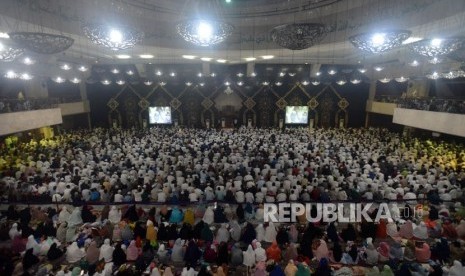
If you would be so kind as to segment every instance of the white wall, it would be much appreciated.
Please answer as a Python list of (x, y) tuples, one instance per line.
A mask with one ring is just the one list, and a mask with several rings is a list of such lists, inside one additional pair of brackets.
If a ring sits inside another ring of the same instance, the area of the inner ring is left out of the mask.
[(395, 108), (394, 113), (393, 119), (393, 123), (404, 125), (427, 130), (454, 135), (458, 136), (465, 137), (465, 115), (459, 114), (455, 114), (440, 112), (425, 111), (419, 110), (407, 109), (399, 108)]
[(60, 124), (62, 123), (62, 116), (60, 108), (54, 108), (52, 109), (35, 110), (33, 111), (17, 112), (0, 114), (0, 136), (10, 134), (16, 133), (28, 130), (40, 128), (42, 127)]
[(82, 101), (78, 102), (68, 103), (59, 104), (59, 106), (58, 106), (61, 110), (62, 117), (63, 116), (78, 114), (91, 112), (90, 111), (89, 102), (87, 101)]
[(391, 115), (391, 117), (394, 113), (394, 109), (395, 109), (397, 105), (394, 103), (389, 103), (367, 100), (366, 109), (367, 112), (376, 113), (387, 115)]

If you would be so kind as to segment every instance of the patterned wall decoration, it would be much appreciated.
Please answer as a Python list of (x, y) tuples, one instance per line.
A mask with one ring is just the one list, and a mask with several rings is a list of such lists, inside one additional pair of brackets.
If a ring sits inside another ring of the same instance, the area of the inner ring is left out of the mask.
[[(248, 125), (249, 119), (253, 127), (278, 127), (280, 120), (284, 119), (286, 105), (307, 105), (309, 109), (309, 121), (315, 127), (347, 127), (349, 120), (349, 110), (366, 108), (362, 105), (363, 99), (358, 100), (358, 106), (352, 106), (349, 101), (362, 97), (343, 88), (337, 87), (341, 92), (337, 91), (331, 84), (320, 84), (319, 86), (305, 85), (298, 82), (277, 87), (273, 85), (237, 86), (234, 82), (230, 85), (235, 103), (231, 104), (234, 108), (230, 110), (222, 110), (224, 103), (218, 107), (216, 101), (220, 99), (224, 100), (230, 96), (223, 95), (226, 88), (224, 84), (212, 84), (187, 86), (179, 83), (175, 84), (147, 86), (143, 85), (136, 85), (129, 83), (121, 87), (115, 85), (116, 94), (108, 88), (104, 95), (98, 94), (99, 99), (107, 98), (105, 103), (94, 103), (90, 94), (91, 106), (97, 113), (98, 105), (106, 110), (108, 121), (107, 125), (113, 126), (115, 122), (117, 126), (128, 127), (148, 127), (148, 107), (153, 106), (171, 106), (173, 120), (180, 125), (195, 127), (205, 127), (208, 120), (210, 127), (219, 127), (223, 118), (228, 117), (230, 128), (232, 119), (240, 125)], [(356, 118), (351, 120), (350, 126), (363, 126), (364, 118)], [(368, 90), (361, 95), (368, 95)], [(98, 123), (92, 125), (103, 125)], [(94, 117), (94, 121), (99, 119)]]

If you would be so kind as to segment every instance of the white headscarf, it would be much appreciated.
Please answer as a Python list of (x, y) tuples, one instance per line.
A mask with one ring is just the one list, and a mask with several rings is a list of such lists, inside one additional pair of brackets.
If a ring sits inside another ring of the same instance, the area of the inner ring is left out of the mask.
[(67, 262), (71, 263), (75, 263), (81, 260), (86, 254), (84, 250), (79, 248), (77, 245), (77, 242), (73, 242), (72, 244), (68, 246), (66, 253), (66, 258)]
[(81, 215), (81, 211), (79, 207), (76, 207), (73, 211), (69, 217), (67, 221), (68, 225), (68, 227), (77, 226), (83, 223), (83, 221)]
[(102, 258), (106, 261), (104, 262), (110, 262), (112, 261), (114, 248), (110, 245), (110, 241), (109, 239), (105, 239), (104, 243), (100, 248), (100, 252), (99, 259), (103, 259)]
[(273, 223), (274, 222), (269, 222), (269, 224), (265, 231), (264, 241), (268, 242), (269, 243), (273, 243), (271, 242), (275, 241), (277, 233), (276, 229)]
[(161, 276), (161, 275), (157, 267), (156, 267), (152, 269), (150, 276)]
[(118, 210), (116, 206), (112, 206), (111, 210), (109, 212), (108, 219), (111, 223), (116, 224), (120, 222), (122, 214), (121, 215), (121, 210)]
[(255, 253), (252, 247), (252, 245), (249, 245), (246, 251), (243, 251), (243, 264), (246, 266), (250, 267), (254, 265), (255, 263)]
[(40, 252), (40, 246), (34, 238), (34, 236), (32, 235), (30, 235), (26, 244), (26, 251), (32, 248), (33, 250), (33, 254), (37, 256)]
[(58, 218), (58, 222), (60, 223), (67, 222), (71, 214), (69, 212), (66, 207), (62, 207), (62, 208), (59, 214)]
[(265, 234), (265, 229), (263, 225), (263, 224), (259, 223), (255, 229), (256, 233), (256, 239), (258, 242), (262, 242), (264, 240)]
[(212, 208), (211, 206), (207, 208), (204, 214), (203, 219), (204, 222), (210, 225), (211, 224), (214, 222), (214, 213)]
[(257, 262), (262, 262), (266, 261), (267, 257), (266, 256), (266, 251), (261, 246), (261, 244), (262, 243), (258, 242), (256, 244), (256, 249), (254, 250), (255, 254), (256, 263)]
[(216, 241), (219, 243), (224, 242), (228, 242), (230, 237), (230, 234), (227, 228), (227, 224), (222, 224), (220, 228), (218, 229), (216, 237)]
[(18, 231), (18, 224), (16, 223), (14, 223), (9, 231), (9, 235), (11, 240), (13, 240), (16, 236), (21, 235), (21, 232), (23, 231)]

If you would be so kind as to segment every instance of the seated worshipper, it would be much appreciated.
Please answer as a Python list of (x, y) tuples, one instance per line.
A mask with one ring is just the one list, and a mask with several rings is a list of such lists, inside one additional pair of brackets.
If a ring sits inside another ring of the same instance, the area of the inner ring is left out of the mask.
[(183, 262), (184, 260), (184, 250), (182, 242), (180, 238), (178, 238), (175, 242), (175, 243), (172, 249), (171, 256), (171, 261), (176, 263)]
[(20, 236), (22, 233), (22, 231), (20, 230), (18, 230), (18, 225), (17, 223), (13, 223), (12, 227), (10, 228), (9, 233), (8, 233), (11, 240), (13, 240), (16, 236)]
[(254, 251), (255, 253), (255, 261), (258, 262), (265, 262), (267, 260), (266, 253), (265, 249), (262, 248), (261, 243), (257, 242), (256, 245), (256, 247)]
[(247, 250), (245, 251), (243, 251), (243, 264), (248, 267), (250, 267), (254, 266), (256, 262), (256, 258), (254, 248), (253, 250), (252, 245), (249, 244)]
[(132, 262), (132, 261), (136, 261), (140, 254), (141, 253), (139, 248), (136, 245), (136, 241), (134, 240), (132, 240), (126, 250), (127, 260), (127, 261)]
[(281, 250), (278, 245), (276, 241), (274, 241), (271, 246), (266, 249), (266, 253), (268, 261), (269, 260), (273, 260), (277, 263), (281, 261)]
[(164, 264), (168, 264), (170, 257), (169, 252), (165, 249), (165, 245), (163, 244), (161, 244), (158, 249), (156, 255), (158, 259), (158, 262)]
[[(240, 247), (239, 244), (240, 243), (236, 243), (232, 246), (231, 253), (231, 258), (230, 262), (231, 266), (235, 267), (239, 266), (243, 264), (243, 252)], [(255, 259), (255, 258), (256, 257), (252, 258)]]
[(33, 253), (33, 248), (29, 248), (31, 249), (27, 249), (23, 258), (22, 262), (23, 266), (23, 270), (26, 272), (27, 271), (35, 265), (39, 263), (39, 258), (35, 255)]
[[(208, 245), (208, 243), (203, 254), (203, 260), (208, 263), (216, 263), (218, 255), (218, 253), (215, 245), (213, 244)], [(187, 251), (186, 252), (187, 254)]]
[(329, 259), (329, 251), (326, 242), (322, 239), (317, 239), (316, 241), (315, 239), (312, 245), (313, 256), (318, 260), (325, 258)]
[(288, 276), (295, 276), (298, 270), (296, 265), (295, 265), (293, 260), (290, 260), (287, 264), (284, 270), (285, 275)]
[(80, 260), (86, 256), (86, 254), (84, 250), (78, 247), (77, 242), (73, 242), (72, 244), (67, 247), (66, 254), (66, 261), (71, 264), (79, 262)]
[(96, 263), (99, 261), (100, 251), (98, 247), (97, 248), (97, 243), (94, 241), (92, 241), (86, 251), (86, 261), (91, 265)]
[(112, 257), (113, 264), (117, 267), (118, 267), (127, 262), (127, 257), (125, 252), (122, 248), (122, 245), (119, 243), (117, 243), (115, 247), (113, 252)]
[(429, 261), (431, 257), (431, 253), (429, 245), (425, 242), (419, 242), (417, 241), (415, 245), (415, 255), (417, 262), (421, 263), (425, 263)]
[(195, 267), (200, 259), (202, 255), (202, 253), (199, 249), (196, 243), (193, 240), (189, 241), (189, 242), (184, 255), (184, 260), (187, 264), (192, 266)]
[(111, 239), (105, 239), (103, 244), (101, 245), (100, 250), (99, 260), (104, 259), (106, 263), (112, 262), (113, 258), (113, 253), (114, 249), (112, 245), (111, 247), (110, 240)]
[(120, 222), (122, 214), (121, 215), (121, 210), (118, 210), (117, 206), (112, 206), (110, 212), (109, 210), (108, 219), (111, 223), (116, 224)]

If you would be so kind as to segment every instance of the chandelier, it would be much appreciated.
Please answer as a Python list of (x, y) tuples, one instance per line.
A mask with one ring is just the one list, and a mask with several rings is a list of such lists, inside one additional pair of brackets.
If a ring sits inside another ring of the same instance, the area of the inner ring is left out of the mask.
[(401, 45), (403, 41), (410, 37), (411, 32), (407, 30), (388, 30), (388, 31), (376, 33), (363, 33), (359, 34), (349, 37), (349, 41), (357, 48), (364, 51), (372, 53), (378, 53), (386, 51), (392, 49)]
[(17, 48), (13, 48), (6, 46), (0, 46), (0, 61), (3, 61), (8, 62), (12, 61), (23, 54), (25, 52), (21, 49)]
[(113, 50), (122, 50), (134, 47), (137, 44), (144, 38), (144, 33), (140, 31), (127, 27), (123, 27), (121, 26), (113, 28), (105, 25), (90, 24), (83, 27), (84, 34), (95, 44), (104, 46)]
[(8, 34), (11, 40), (15, 42), (22, 47), (33, 52), (41, 54), (54, 54), (62, 52), (66, 50), (72, 46), (75, 40), (67, 36), (38, 32), (13, 32)]
[(222, 42), (228, 38), (231, 35), (234, 28), (231, 24), (225, 22), (214, 20), (192, 19), (194, 20), (189, 20), (178, 23), (176, 27), (178, 33), (183, 39), (196, 45), (205, 47), (214, 45)]
[(446, 39), (427, 39), (411, 44), (411, 49), (418, 54), (424, 56), (433, 58), (439, 56), (447, 55), (459, 49), (463, 44), (463, 39), (459, 38), (448, 38)]
[(316, 23), (296, 23), (294, 24), (287, 24), (274, 27), (271, 32), (271, 36), (272, 40), (280, 46), (292, 50), (300, 50), (308, 48), (320, 42), (324, 38), (328, 31), (325, 25)]

